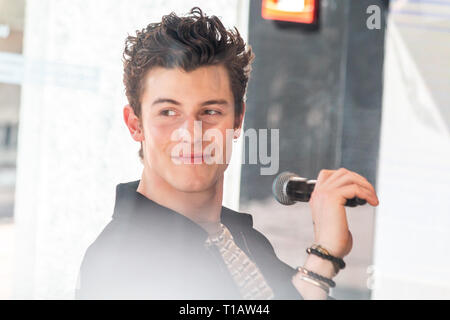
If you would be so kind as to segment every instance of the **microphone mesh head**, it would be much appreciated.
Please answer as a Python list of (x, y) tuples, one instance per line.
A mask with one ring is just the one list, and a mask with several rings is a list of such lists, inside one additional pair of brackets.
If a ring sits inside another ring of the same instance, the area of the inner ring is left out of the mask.
[(291, 200), (287, 193), (287, 184), (292, 177), (297, 177), (297, 175), (293, 173), (289, 172), (281, 172), (274, 180), (272, 186), (272, 191), (275, 198), (278, 202), (284, 205), (291, 205), (295, 203), (296, 202)]

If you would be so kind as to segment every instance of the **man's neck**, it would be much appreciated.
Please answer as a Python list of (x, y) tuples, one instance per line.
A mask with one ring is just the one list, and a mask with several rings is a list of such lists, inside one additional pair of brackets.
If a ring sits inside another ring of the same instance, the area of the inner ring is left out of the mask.
[(183, 215), (200, 225), (209, 233), (214, 231), (218, 222), (220, 221), (220, 217), (222, 205), (223, 183), (223, 177), (210, 189), (199, 192), (184, 192), (174, 188), (158, 175), (150, 170), (144, 170), (139, 185), (136, 191), (140, 193), (149, 199), (159, 204)]

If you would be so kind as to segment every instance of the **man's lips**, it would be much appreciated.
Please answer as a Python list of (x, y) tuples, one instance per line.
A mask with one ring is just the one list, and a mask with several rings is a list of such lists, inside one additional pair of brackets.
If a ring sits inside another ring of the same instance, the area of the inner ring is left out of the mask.
[(203, 160), (207, 157), (201, 154), (192, 154), (190, 155), (182, 155), (171, 157), (173, 158), (185, 161), (192, 161), (192, 162), (196, 160)]
[(182, 155), (178, 157), (181, 158), (192, 159), (199, 158), (203, 158), (203, 155), (201, 154), (192, 154), (190, 155)]

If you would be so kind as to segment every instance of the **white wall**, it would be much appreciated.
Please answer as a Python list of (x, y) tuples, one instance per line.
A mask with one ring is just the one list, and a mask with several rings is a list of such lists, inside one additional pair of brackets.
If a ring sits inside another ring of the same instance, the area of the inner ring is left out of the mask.
[[(448, 88), (450, 77), (449, 63), (450, 49), (450, 33), (433, 29), (427, 11), (441, 12), (447, 8), (429, 8), (417, 7), (411, 8), (402, 8), (422, 12), (424, 21), (417, 18), (393, 13), (389, 20), (386, 36), (386, 50), (384, 72), (384, 93), (378, 185), (380, 204), (377, 210), (375, 238), (375, 266), (373, 292), (373, 299), (450, 299), (450, 129), (442, 112), (448, 105), (450, 98)], [(438, 103), (435, 97), (446, 98), (447, 103)], [(446, 88), (447, 95), (443, 97), (438, 87)], [(394, 4), (393, 10), (401, 10)], [(431, 68), (441, 69), (430, 72)], [(446, 11), (450, 12), (450, 3)], [(435, 85), (429, 85), (434, 81)]]
[[(227, 27), (237, 26), (243, 35), (247, 35), (248, 1), (235, 1), (115, 0), (29, 0), (26, 4), (24, 51), (25, 62), (20, 119), (15, 217), (17, 241), (16, 255), (15, 298), (64, 299), (73, 298), (78, 270), (85, 250), (109, 221), (112, 214), (116, 183), (138, 179), (142, 168), (137, 156), (139, 145), (130, 138), (122, 119), (122, 109), (126, 101), (122, 80), (122, 68), (121, 57), (126, 36), (152, 22), (160, 21), (161, 16), (172, 11), (182, 15), (195, 5), (199, 5), (207, 14), (219, 16)], [(237, 209), (238, 200), (235, 186), (239, 180), (239, 166), (233, 165), (227, 176), (226, 186), (232, 193), (225, 191), (224, 203)], [(239, 157), (240, 152), (235, 152), (235, 157)]]

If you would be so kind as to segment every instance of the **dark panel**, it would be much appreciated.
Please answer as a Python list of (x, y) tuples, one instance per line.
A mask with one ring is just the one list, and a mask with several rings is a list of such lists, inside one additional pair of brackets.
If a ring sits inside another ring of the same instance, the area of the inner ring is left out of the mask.
[(369, 5), (377, 5), (381, 8), (381, 12), (387, 12), (388, 1), (360, 0), (362, 1), (351, 1), (349, 16), (349, 22), (348, 51), (345, 98), (343, 118), (341, 165), (363, 175), (374, 185), (376, 184), (376, 173), (378, 156), (382, 105), (384, 49), (385, 17), (381, 14), (382, 28), (369, 30), (366, 25), (367, 16), (366, 10)]
[[(316, 177), (321, 168), (334, 168), (340, 161), (340, 154), (337, 149), (340, 144), (340, 131), (342, 127), (342, 121), (344, 86), (343, 77), (345, 73), (348, 5), (346, 1), (322, 1), (318, 30), (309, 30), (300, 27), (292, 28), (280, 28), (275, 22), (261, 19), (261, 1), (255, 0), (250, 2), (249, 33), (249, 42), (256, 55), (248, 90), (245, 128), (280, 128), (280, 171), (292, 170), (306, 177)], [(261, 199), (271, 196), (271, 184), (274, 176), (260, 176), (260, 165), (245, 164), (242, 169), (241, 184), (241, 201)]]

